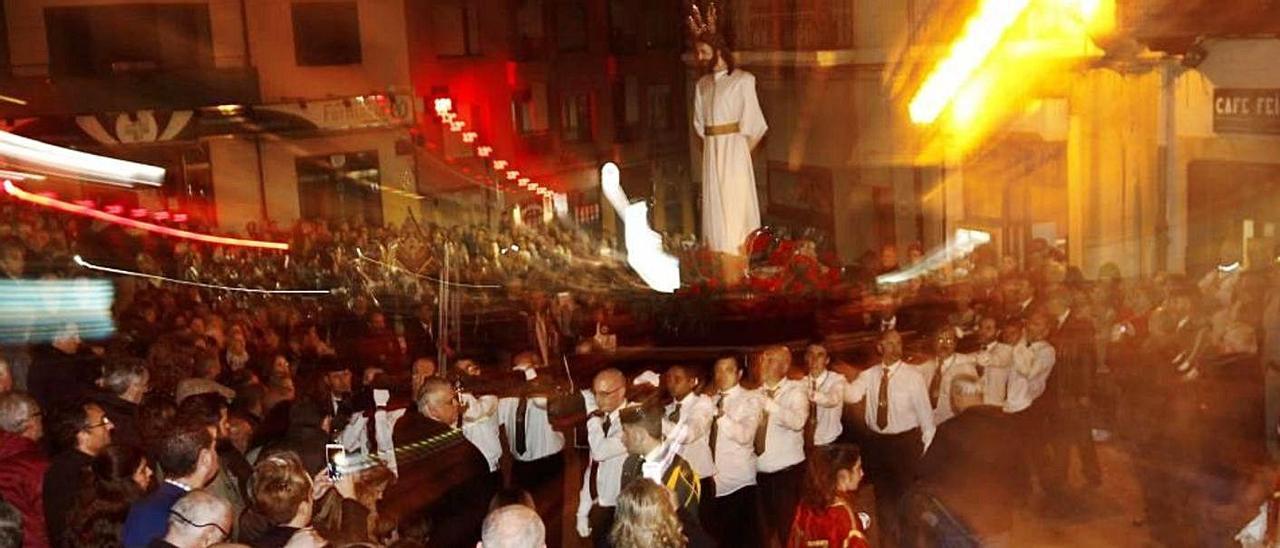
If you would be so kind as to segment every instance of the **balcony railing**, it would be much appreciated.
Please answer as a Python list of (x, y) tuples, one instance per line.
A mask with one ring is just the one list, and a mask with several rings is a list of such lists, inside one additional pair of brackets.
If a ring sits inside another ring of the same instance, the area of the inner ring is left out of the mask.
[(90, 112), (129, 112), (146, 109), (173, 110), (225, 104), (253, 105), (261, 102), (257, 70), (252, 68), (230, 68), (226, 69), (199, 69), (130, 73), (101, 77), (54, 76), (44, 77), (19, 77), (0, 79), (0, 94), (25, 100), (27, 105), (0, 103), (0, 118), (52, 115), (66, 115)]
[(731, 7), (734, 18), (736, 40), (735, 49), (742, 51), (805, 50), (824, 50), (853, 48), (854, 42), (854, 0), (736, 0)]

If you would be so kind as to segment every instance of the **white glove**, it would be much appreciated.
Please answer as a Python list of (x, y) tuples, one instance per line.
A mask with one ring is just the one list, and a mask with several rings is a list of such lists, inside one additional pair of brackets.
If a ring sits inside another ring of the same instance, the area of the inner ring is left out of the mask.
[(576, 528), (580, 538), (589, 538), (591, 534), (591, 528), (589, 524), (587, 516), (578, 516), (577, 519)]

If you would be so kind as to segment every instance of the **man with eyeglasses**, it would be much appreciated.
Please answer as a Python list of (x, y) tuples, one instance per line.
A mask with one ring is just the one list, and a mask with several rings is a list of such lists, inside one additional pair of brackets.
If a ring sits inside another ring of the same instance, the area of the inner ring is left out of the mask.
[(111, 443), (111, 432), (114, 426), (101, 406), (95, 403), (78, 403), (54, 409), (50, 429), (54, 450), (58, 451), (44, 477), (44, 501), (46, 520), (50, 533), (50, 539), (56, 544), (62, 535), (66, 524), (67, 512), (73, 504), (81, 486), (85, 471), (96, 456)]
[(620, 370), (610, 368), (599, 372), (593, 379), (591, 397), (585, 402), (588, 412), (587, 427), (590, 459), (584, 474), (576, 517), (576, 528), (580, 538), (591, 538), (594, 546), (604, 546), (613, 524), (616, 500), (620, 492), (623, 467), (628, 455), (626, 447), (623, 442), (620, 409), (627, 405), (626, 378)]
[(164, 537), (153, 540), (147, 548), (205, 548), (222, 542), (228, 539), (233, 518), (230, 504), (219, 497), (203, 490), (195, 490), (188, 493), (176, 502), (168, 514), (167, 531)]

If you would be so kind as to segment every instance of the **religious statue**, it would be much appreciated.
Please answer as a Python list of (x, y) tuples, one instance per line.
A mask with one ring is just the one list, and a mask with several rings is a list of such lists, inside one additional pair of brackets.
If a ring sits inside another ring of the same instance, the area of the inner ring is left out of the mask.
[(718, 7), (711, 1), (704, 16), (695, 3), (687, 23), (694, 47), (697, 66), (705, 74), (698, 80), (694, 96), (693, 125), (703, 144), (702, 201), (702, 233), (708, 248), (721, 257), (724, 280), (729, 286), (741, 280), (747, 265), (746, 238), (761, 225), (751, 152), (763, 138), (768, 128), (758, 101), (755, 76), (737, 67), (726, 39), (718, 26)]

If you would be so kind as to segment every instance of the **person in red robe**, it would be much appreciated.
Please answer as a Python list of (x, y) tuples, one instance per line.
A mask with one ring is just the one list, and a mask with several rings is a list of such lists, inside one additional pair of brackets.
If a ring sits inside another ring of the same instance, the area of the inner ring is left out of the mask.
[(828, 547), (835, 548), (870, 548), (864, 529), (865, 526), (854, 507), (855, 494), (863, 478), (862, 464), (858, 446), (843, 444), (834, 444), (824, 449), (813, 451), (808, 460), (803, 492), (791, 529), (788, 542), (788, 548)]

